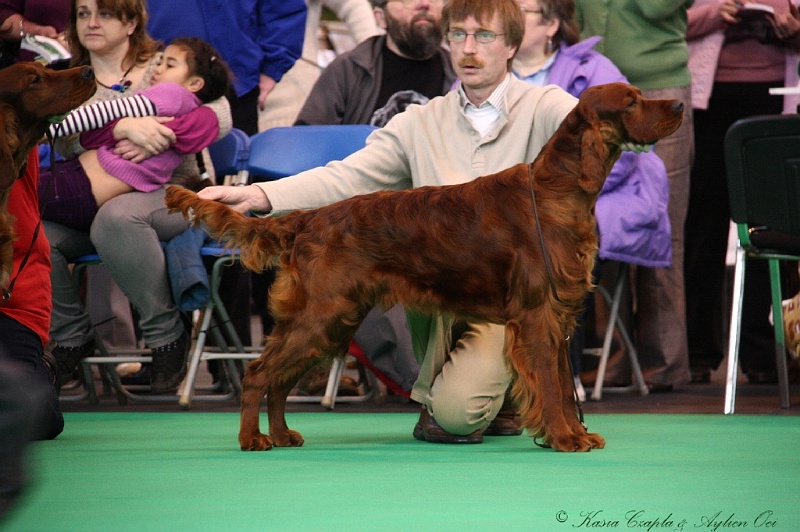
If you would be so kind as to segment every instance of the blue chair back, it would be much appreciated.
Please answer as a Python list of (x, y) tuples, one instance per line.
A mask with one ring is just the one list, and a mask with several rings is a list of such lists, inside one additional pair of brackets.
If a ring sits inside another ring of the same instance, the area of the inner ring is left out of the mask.
[(291, 176), (303, 171), (325, 165), (329, 162), (342, 159), (365, 146), (367, 137), (377, 128), (369, 125), (306, 125), (274, 128), (257, 134), (251, 137), (250, 156), (247, 166), (251, 181), (269, 181)]
[(209, 146), (209, 151), (216, 175), (218, 179), (225, 175), (237, 176), (235, 184), (247, 184), (247, 164), (250, 154), (250, 138), (245, 132), (239, 129), (233, 128), (226, 136)]

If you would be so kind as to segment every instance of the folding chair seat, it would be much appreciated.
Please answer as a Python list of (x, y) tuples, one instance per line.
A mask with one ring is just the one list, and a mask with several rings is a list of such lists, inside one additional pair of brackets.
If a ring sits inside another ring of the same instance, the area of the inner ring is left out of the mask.
[(789, 408), (790, 402), (780, 275), (780, 262), (800, 260), (800, 116), (795, 115), (773, 116), (754, 116), (737, 121), (728, 130), (724, 144), (731, 217), (737, 228), (738, 239), (735, 255), (731, 318), (729, 336), (724, 413), (734, 414), (737, 379), (746, 258), (767, 260), (769, 265), (774, 333), (776, 348), (775, 352), (780, 403), (781, 408)]

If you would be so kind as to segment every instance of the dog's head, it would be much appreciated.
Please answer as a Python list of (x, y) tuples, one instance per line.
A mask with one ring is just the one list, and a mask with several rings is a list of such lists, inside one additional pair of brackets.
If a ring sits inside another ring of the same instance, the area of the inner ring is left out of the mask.
[(9, 188), (24, 170), (28, 151), (33, 148), (45, 133), (51, 120), (67, 113), (81, 104), (94, 94), (96, 87), (93, 70), (87, 66), (58, 71), (47, 68), (37, 62), (21, 62), (0, 70), (0, 190)]
[(587, 193), (596, 194), (600, 192), (605, 178), (623, 150), (637, 149), (642, 150), (677, 130), (683, 120), (683, 105), (679, 100), (653, 99), (644, 98), (638, 88), (621, 82), (590, 87), (583, 92), (576, 107), (570, 116), (575, 129), (582, 128), (581, 141), (581, 172), (580, 185)]

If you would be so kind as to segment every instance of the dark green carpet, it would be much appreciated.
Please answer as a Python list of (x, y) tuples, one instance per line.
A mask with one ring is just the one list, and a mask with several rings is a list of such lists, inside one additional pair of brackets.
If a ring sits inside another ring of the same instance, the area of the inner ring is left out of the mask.
[(289, 425), (303, 433), (307, 443), (300, 449), (277, 449), (262, 453), (247, 453), (237, 450), (238, 414), (181, 413), (67, 413), (67, 430), (56, 440), (35, 445), (30, 456), (34, 478), (28, 495), (0, 528), (14, 531), (99, 530), (499, 530), (560, 531), (599, 529), (678, 530), (729, 530), (738, 524), (739, 528), (790, 531), (800, 530), (800, 418), (791, 416), (653, 415), (590, 415), (586, 422), (608, 439), (608, 448), (584, 454), (564, 454), (537, 448), (527, 436), (487, 438), (483, 445), (459, 446), (426, 444), (411, 439), (415, 414), (290, 413)]

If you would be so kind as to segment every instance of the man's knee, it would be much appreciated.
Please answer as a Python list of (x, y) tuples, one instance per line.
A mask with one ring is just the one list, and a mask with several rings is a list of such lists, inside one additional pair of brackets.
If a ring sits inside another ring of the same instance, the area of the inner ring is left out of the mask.
[(469, 398), (452, 394), (439, 394), (431, 398), (428, 407), (431, 414), (438, 424), (445, 430), (453, 434), (462, 435), (470, 434), (475, 431), (485, 429), (496, 415), (502, 404), (503, 396), (495, 397), (480, 396)]

